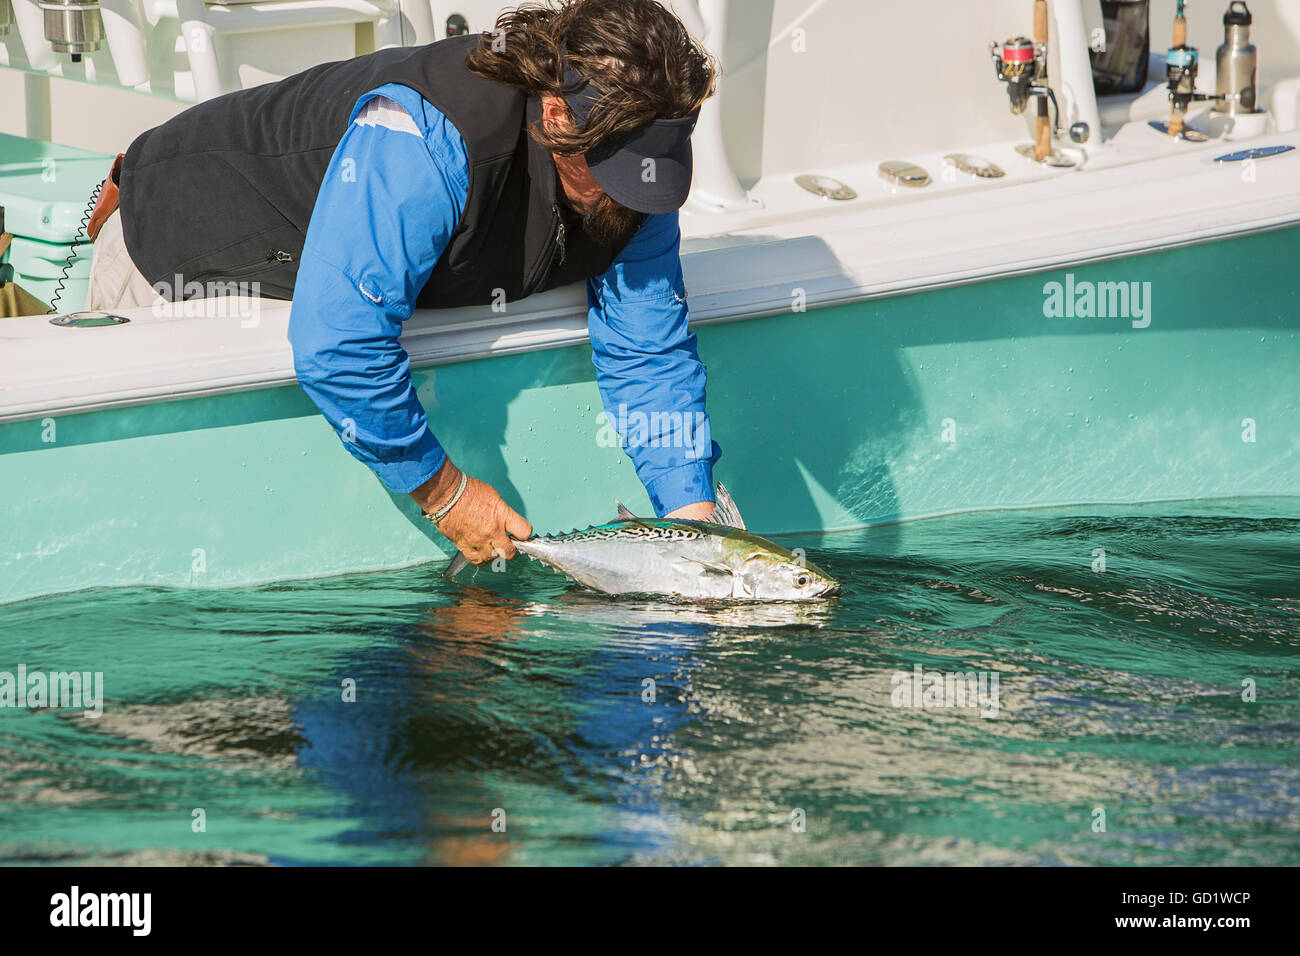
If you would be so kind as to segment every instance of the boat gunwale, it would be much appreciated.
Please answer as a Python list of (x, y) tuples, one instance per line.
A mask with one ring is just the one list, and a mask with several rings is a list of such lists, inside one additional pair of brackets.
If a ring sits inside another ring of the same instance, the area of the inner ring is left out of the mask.
[[(791, 313), (791, 278), (727, 287), (719, 278), (728, 257), (746, 261), (762, 246), (810, 267), (814, 264), (790, 253), (789, 243), (819, 243), (839, 270), (812, 271), (792, 284), (802, 287), (808, 311), (844, 306), (1141, 256), (1300, 227), (1300, 196), (1283, 192), (1292, 202), (1280, 206), (1277, 191), (1266, 191), (1249, 206), (1235, 208), (1238, 218), (1227, 222), (1211, 199), (1184, 207), (1177, 221), (1162, 220), (1162, 233), (1015, 261), (990, 255), (990, 246), (967, 249), (987, 260), (964, 271), (947, 271), (872, 283), (845, 267), (826, 240), (867, 227), (877, 206), (813, 211), (791, 221), (809, 224), (807, 232), (790, 235), (763, 231), (788, 219), (785, 214), (768, 210), (745, 230), (685, 236), (682, 257), (689, 291), (695, 270), (708, 274), (715, 287), (689, 296), (691, 326), (698, 328)], [(520, 317), (474, 314), (469, 319), (432, 310), (417, 310), (400, 338), (413, 370), (568, 347), (586, 343), (588, 334), (584, 291), (580, 282), (536, 296), (536, 307)], [(0, 388), (0, 424), (291, 385), (297, 382), (287, 339), (290, 301), (264, 300), (260, 322), (278, 336), (257, 342), (250, 355), (222, 358), (261, 366), (242, 373), (124, 387), (108, 392), (6, 402), (6, 393), (41, 388), (40, 382)], [(1171, 184), (1170, 163), (1199, 176), (1211, 173), (1210, 151), (1203, 148), (1142, 163), (1102, 166), (1087, 175), (1104, 177), (1114, 190), (1148, 189), (1155, 183)], [(1068, 174), (1018, 184), (1035, 194), (1021, 193), (1027, 203), (1043, 188), (1058, 191), (1046, 203), (1095, 200), (1097, 179), (1078, 180)], [(953, 193), (949, 202), (971, 206), (974, 224), (990, 213), (979, 191)], [(1151, 218), (1138, 216), (1117, 226), (1115, 231), (1151, 229)], [(1289, 135), (1273, 133), (1250, 141), (1260, 145)], [(1300, 166), (1299, 150), (1276, 165)], [(0, 332), (9, 324), (43, 317), (0, 319)], [(704, 249), (690, 251), (689, 242), (717, 241)], [(1051, 235), (1082, 240), (1077, 232), (1059, 230)], [(1153, 167), (1166, 175), (1146, 176)]]

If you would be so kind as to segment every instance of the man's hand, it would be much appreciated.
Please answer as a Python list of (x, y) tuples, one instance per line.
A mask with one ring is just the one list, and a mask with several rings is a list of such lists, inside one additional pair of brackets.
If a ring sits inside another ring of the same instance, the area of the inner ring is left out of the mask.
[(677, 518), (691, 520), (708, 521), (712, 518), (715, 508), (714, 502), (706, 501), (689, 504), (677, 509), (665, 515), (665, 518)]
[[(467, 477), (467, 485), (462, 495), (450, 511), (438, 524), (438, 528), (460, 551), (468, 560), (477, 565), (490, 561), (499, 553), (508, 560), (517, 554), (511, 538), (524, 539), (531, 537), (533, 532), (531, 524), (506, 504), (493, 487), (472, 477)], [(433, 514), (453, 497), (461, 475), (460, 470), (448, 459), (434, 476), (410, 494), (426, 514)]]

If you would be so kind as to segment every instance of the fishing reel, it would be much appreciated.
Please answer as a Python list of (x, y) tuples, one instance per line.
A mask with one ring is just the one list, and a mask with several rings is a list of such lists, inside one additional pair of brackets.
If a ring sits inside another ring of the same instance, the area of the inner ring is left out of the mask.
[(1213, 99), (1215, 97), (1195, 91), (1196, 82), (1199, 65), (1199, 55), (1196, 47), (1183, 44), (1168, 49), (1166, 54), (1167, 66), (1167, 81), (1170, 102), (1179, 113), (1185, 113), (1191, 102), (1199, 100)]
[(1188, 108), (1192, 102), (1216, 98), (1195, 91), (1199, 62), (1198, 50), (1187, 43), (1186, 0), (1177, 0), (1172, 43), (1166, 52), (1166, 71), (1168, 95), (1171, 105), (1169, 122), (1149, 121), (1150, 126), (1165, 134), (1185, 141), (1202, 142), (1207, 139), (1205, 134), (1187, 127), (1185, 121)]
[(1009, 39), (1004, 44), (990, 43), (990, 51), (998, 80), (1007, 84), (1007, 90), (1012, 112), (1018, 115), (1023, 113), (1031, 98), (1037, 96), (1046, 96), (1053, 107), (1052, 133), (1059, 131), (1059, 108), (1053, 89), (1045, 84), (1047, 73), (1047, 48), (1022, 36)]
[(1217, 97), (1195, 91), (1199, 60), (1197, 48), (1181, 43), (1169, 48), (1166, 53), (1168, 94), (1171, 105), (1171, 116), (1168, 122), (1152, 121), (1148, 124), (1158, 131), (1189, 142), (1204, 142), (1208, 138), (1205, 134), (1186, 126), (1185, 117), (1190, 104), (1195, 101), (1211, 100)]

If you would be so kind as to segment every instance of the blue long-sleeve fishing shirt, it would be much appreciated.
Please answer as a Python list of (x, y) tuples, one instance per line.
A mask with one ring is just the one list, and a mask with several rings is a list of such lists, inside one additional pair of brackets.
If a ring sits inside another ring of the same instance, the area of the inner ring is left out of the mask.
[[(462, 137), (441, 112), (411, 88), (391, 83), (360, 98), (325, 175), (311, 219), (297, 277), (289, 330), (298, 380), (356, 458), (372, 468), (391, 491), (409, 493), (433, 476), (446, 459), (413, 388), (408, 357), (398, 340), (402, 328), (458, 224), (468, 197), (468, 157)], [(677, 213), (651, 215), (605, 273), (587, 282), (588, 323), (598, 384), (609, 425), (617, 429), (659, 516), (693, 502), (714, 500), (711, 470), (721, 451), (713, 440), (705, 406), (706, 371), (689, 328), (679, 254), (680, 233)]]

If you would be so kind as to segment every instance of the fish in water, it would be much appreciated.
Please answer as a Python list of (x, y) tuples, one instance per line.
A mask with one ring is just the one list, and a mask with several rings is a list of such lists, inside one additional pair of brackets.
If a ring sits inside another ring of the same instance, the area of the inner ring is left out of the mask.
[[(802, 601), (822, 599), (839, 592), (840, 586), (834, 579), (786, 549), (747, 531), (733, 500), (719, 482), (714, 513), (710, 521), (638, 518), (619, 502), (617, 519), (609, 523), (565, 534), (538, 536), (514, 542), (518, 551), (553, 568), (581, 585), (609, 594), (657, 594), (697, 600)], [(459, 553), (448, 568), (445, 577), (452, 578), (467, 563)]]

